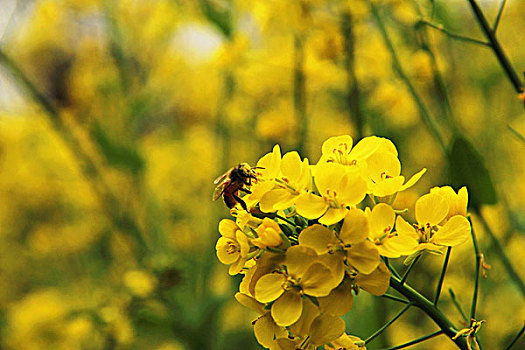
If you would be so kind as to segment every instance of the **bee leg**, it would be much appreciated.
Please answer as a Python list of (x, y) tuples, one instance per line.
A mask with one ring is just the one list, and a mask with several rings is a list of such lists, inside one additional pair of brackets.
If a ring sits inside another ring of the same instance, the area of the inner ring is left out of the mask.
[(239, 190), (247, 194), (251, 194), (252, 192), (249, 190), (244, 188), (240, 188)]
[(246, 211), (248, 211), (246, 203), (238, 196), (234, 194), (233, 195), (233, 196), (238, 203), (241, 204), (242, 208)]

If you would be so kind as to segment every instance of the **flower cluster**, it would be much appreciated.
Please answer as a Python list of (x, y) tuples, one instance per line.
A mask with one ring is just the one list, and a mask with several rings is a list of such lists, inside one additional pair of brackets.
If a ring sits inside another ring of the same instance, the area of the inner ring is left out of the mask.
[(229, 274), (244, 274), (236, 299), (243, 305), (261, 314), (253, 323), (255, 335), (260, 344), (269, 349), (314, 349), (323, 345), (328, 349), (358, 349), (366, 347), (362, 340), (346, 333), (345, 322), (340, 318), (351, 310), (354, 297), (361, 290), (376, 295), (383, 295), (389, 287), (390, 272), (383, 259), (405, 257), (407, 262), (425, 252), (440, 254), (444, 248), (462, 244), (469, 236), (470, 224), (466, 217), (468, 195), (465, 187), (456, 192), (450, 187), (436, 187), (418, 199), (415, 205), (416, 223), (410, 224), (402, 216), (407, 210), (395, 210), (392, 206), (396, 194), (414, 185), (424, 173), (424, 168), (407, 181), (402, 174), (396, 146), (389, 139), (372, 136), (364, 138), (354, 146), (350, 135), (329, 138), (322, 144), (322, 156), (315, 166), (296, 152), (282, 154), (278, 145), (260, 159), (256, 165), (257, 179), (243, 198), (247, 206), (247, 212), (238, 204), (231, 212), (235, 220), (223, 219), (219, 225), (220, 237), (216, 246), (218, 259), (229, 266)]

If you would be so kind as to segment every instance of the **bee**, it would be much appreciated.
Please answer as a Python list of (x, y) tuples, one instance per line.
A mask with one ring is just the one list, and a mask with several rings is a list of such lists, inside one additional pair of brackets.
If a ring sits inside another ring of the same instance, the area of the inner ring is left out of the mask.
[(225, 173), (218, 177), (214, 182), (217, 186), (215, 189), (213, 196), (213, 200), (217, 200), (222, 196), (227, 207), (231, 209), (238, 203), (241, 205), (244, 210), (248, 211), (246, 204), (239, 196), (237, 192), (241, 191), (249, 195), (252, 192), (244, 186), (251, 186), (253, 180), (257, 180), (255, 169), (251, 167), (246, 163), (241, 163), (236, 166), (231, 168)]

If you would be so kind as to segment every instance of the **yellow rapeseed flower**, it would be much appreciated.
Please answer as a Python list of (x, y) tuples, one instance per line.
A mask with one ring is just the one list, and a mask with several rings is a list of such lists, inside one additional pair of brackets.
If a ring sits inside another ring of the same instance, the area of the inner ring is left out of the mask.
[(268, 247), (276, 247), (280, 246), (283, 242), (281, 235), (282, 232), (278, 224), (273, 220), (268, 218), (264, 218), (260, 226), (256, 230), (257, 234), (257, 238), (251, 240), (252, 244), (262, 249), (266, 249)]
[(250, 247), (248, 239), (245, 234), (233, 220), (224, 219), (219, 222), (219, 231), (222, 235), (218, 240), (216, 244), (216, 250), (219, 261), (226, 265), (230, 265), (229, 270), (229, 275), (235, 275), (239, 273), (245, 265)]
[(432, 252), (441, 251), (442, 246), (455, 246), (464, 242), (468, 239), (471, 227), (469, 221), (462, 215), (456, 215), (451, 217), (444, 225), (440, 225), (448, 215), (449, 211), (449, 205), (443, 196), (433, 193), (428, 193), (417, 200), (415, 207), (415, 213), (417, 224), (413, 226), (409, 224), (400, 216), (397, 217), (396, 224), (396, 230), (399, 235), (404, 237), (407, 242), (407, 248), (413, 248), (413, 252), (425, 250)]
[(302, 216), (309, 219), (318, 219), (319, 223), (326, 225), (332, 225), (342, 220), (348, 211), (347, 207), (353, 207), (362, 201), (366, 195), (367, 189), (367, 185), (364, 179), (360, 175), (358, 169), (349, 168), (337, 163), (326, 163), (315, 166), (314, 179), (319, 195), (314, 194), (310, 192), (299, 195), (295, 202), (297, 213)]

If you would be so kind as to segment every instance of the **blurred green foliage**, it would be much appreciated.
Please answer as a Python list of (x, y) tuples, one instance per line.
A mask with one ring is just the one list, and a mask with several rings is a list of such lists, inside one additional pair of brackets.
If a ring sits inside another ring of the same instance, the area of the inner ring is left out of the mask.
[[(373, 2), (391, 40), (392, 48), (387, 47), (367, 1), (293, 0), (65, 0), (13, 1), (2, 3), (3, 34), (0, 47), (44, 97), (36, 102), (6, 63), (0, 70), (0, 311), (0, 345), (7, 349), (257, 349), (250, 322), (255, 318), (232, 299), (240, 279), (230, 279), (215, 257), (216, 223), (228, 213), (221, 202), (212, 202), (213, 179), (240, 161), (254, 162), (277, 142), (287, 151), (301, 145), (305, 156), (317, 161), (322, 140), (335, 135), (381, 135), (396, 141), (407, 175), (425, 166), (430, 169), (417, 187), (395, 199), (397, 208), (412, 207), (420, 190), (450, 182), (455, 186), (468, 185), (476, 212), (473, 221), (486, 260), (492, 267), (482, 281), (477, 317), (488, 320), (478, 335), (486, 349), (498, 349), (509, 343), (524, 323), (525, 305), (515, 278), (524, 279), (525, 182), (521, 178), (525, 170), (525, 143), (508, 130), (508, 124), (521, 135), (525, 134), (523, 106), (490, 49), (477, 43), (458, 40), (419, 22), (423, 19), (458, 34), (484, 40), (466, 1), (385, 0)], [(525, 53), (521, 34), (525, 29), (525, 18), (520, 1), (508, 1), (496, 34), (515, 67), (525, 68)], [(391, 301), (363, 296), (346, 321), (351, 333), (366, 338), (398, 310)], [(469, 245), (453, 251), (444, 289), (452, 288), (465, 310), (470, 300), (474, 264)], [(393, 346), (436, 330), (416, 313), (405, 315), (369, 348)], [(441, 267), (441, 259), (426, 255), (413, 284), (429, 296)], [(444, 337), (435, 337), (419, 349), (447, 349), (453, 345)], [(458, 324), (463, 320), (446, 294), (439, 303)], [(483, 9), (490, 19), (497, 17), (499, 1), (483, 1)], [(438, 131), (429, 133), (428, 124), (420, 118), (422, 104)], [(450, 151), (444, 155), (434, 134), (438, 133)], [(43, 101), (58, 109), (55, 117), (42, 108)], [(391, 50), (395, 50), (400, 67), (396, 67)], [(507, 264), (516, 272), (509, 278)], [(481, 215), (487, 225), (480, 225), (477, 216)]]

